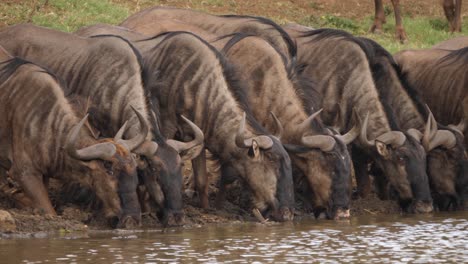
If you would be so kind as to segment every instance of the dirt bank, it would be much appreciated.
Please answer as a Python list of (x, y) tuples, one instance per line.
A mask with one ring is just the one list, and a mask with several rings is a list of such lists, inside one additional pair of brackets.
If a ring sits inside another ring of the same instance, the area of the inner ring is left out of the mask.
[[(7, 197), (0, 196), (0, 208), (9, 212), (15, 220), (16, 226), (15, 236), (26, 237), (42, 237), (50, 233), (66, 233), (74, 231), (101, 230), (111, 229), (103, 217), (96, 213), (90, 205), (83, 206), (62, 202), (60, 193), (63, 188), (59, 182), (51, 180), (50, 187), (50, 196), (59, 216), (52, 216), (44, 215), (36, 210), (28, 209), (17, 209)], [(218, 170), (216, 164), (209, 164), (210, 204), (210, 209), (201, 209), (196, 206), (196, 197), (190, 198), (184, 193), (184, 210), (186, 217), (185, 226), (187, 227), (211, 224), (231, 223), (249, 221), (256, 222), (255, 218), (250, 214), (250, 197), (248, 193), (240, 191), (247, 189), (239, 183), (233, 184), (228, 191), (227, 200), (221, 210), (214, 209), (214, 203), (217, 190), (216, 185), (218, 177)], [(381, 201), (374, 194), (364, 199), (352, 200), (351, 215), (370, 215), (394, 213), (398, 213), (399, 209), (394, 201)], [(145, 213), (142, 219), (142, 228), (163, 228), (153, 213)], [(297, 199), (295, 220), (312, 217), (309, 212), (304, 211), (301, 200)], [(189, 189), (191, 185), (191, 173), (190, 164), (186, 164), (184, 171), (184, 188)]]

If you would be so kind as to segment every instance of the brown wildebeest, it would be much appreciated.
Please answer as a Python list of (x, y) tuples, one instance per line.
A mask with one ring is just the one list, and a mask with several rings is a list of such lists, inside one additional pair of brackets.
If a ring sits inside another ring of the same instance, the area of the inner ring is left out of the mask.
[[(241, 76), (248, 83), (245, 87), (247, 96), (256, 118), (271, 131), (281, 127), (281, 140), (290, 154), (293, 162), (310, 184), (307, 192), (316, 217), (323, 213), (329, 218), (334, 219), (349, 217), (349, 203), (351, 191), (351, 161), (346, 145), (353, 141), (359, 134), (359, 130), (356, 126), (345, 136), (335, 135), (318, 120), (313, 120), (320, 112), (305, 111), (311, 107), (318, 110), (317, 98), (307, 98), (299, 92), (305, 85), (310, 86), (312, 82), (294, 74), (294, 70), (289, 69), (280, 53), (264, 39), (254, 36), (239, 33), (227, 37), (229, 40), (222, 50), (228, 59), (236, 65)], [(269, 113), (275, 117), (272, 121)]]
[[(466, 66), (468, 62), (468, 47), (454, 51), (435, 49), (401, 51), (394, 56), (396, 61), (400, 66), (408, 81), (419, 93), (427, 103), (433, 112), (437, 120), (459, 134), (464, 135), (465, 147), (465, 157), (460, 159), (461, 175), (457, 179), (456, 188), (464, 208), (468, 208), (468, 172), (466, 166), (468, 157), (466, 150), (468, 147), (468, 131), (467, 127), (468, 119), (468, 74)], [(449, 125), (460, 122), (457, 126)]]
[[(358, 42), (346, 40), (353, 36), (341, 30), (327, 29), (321, 29), (305, 32), (287, 29), (296, 40), (298, 44), (298, 62), (304, 65), (303, 74), (314, 77), (317, 82), (317, 88), (323, 98), (322, 102), (324, 111), (322, 117), (325, 124), (332, 126), (336, 126), (338, 131), (349, 128), (353, 107), (361, 117), (367, 116), (362, 126), (361, 135), (353, 144), (352, 154), (359, 195), (366, 196), (371, 187), (368, 174), (367, 165), (371, 159), (378, 168), (383, 169), (383, 174), (379, 174), (374, 178), (378, 187), (385, 186), (389, 183), (397, 191), (401, 206), (405, 211), (414, 212), (428, 212), (432, 210), (432, 202), (426, 170), (426, 161), (425, 152), (420, 142), (406, 131), (400, 129), (391, 109), (385, 102), (381, 101), (379, 93), (375, 86), (371, 68), (366, 54), (369, 50), (360, 46)], [(381, 188), (379, 194), (385, 194), (384, 190), (388, 188)], [(380, 196), (386, 199), (386, 195)]]
[[(294, 195), (291, 166), (289, 156), (277, 138), (269, 134), (254, 118), (244, 90), (231, 87), (242, 85), (232, 67), (218, 51), (204, 40), (193, 34), (186, 32), (169, 32), (151, 37), (143, 36), (124, 28), (102, 25), (80, 29), (80, 34), (92, 35), (99, 34), (117, 34), (131, 40), (144, 57), (144, 67), (153, 74), (148, 75), (149, 79), (145, 82), (153, 103), (159, 105), (164, 134), (171, 138), (175, 137), (177, 125), (176, 113), (183, 113), (201, 128), (205, 135), (205, 147), (221, 162), (221, 183), (219, 193), (224, 196), (225, 185), (239, 177), (245, 181), (253, 193), (255, 216), (260, 220), (271, 212), (274, 219), (280, 221), (292, 220), (294, 212)], [(208, 194), (204, 150), (201, 155), (193, 162), (197, 190), (203, 201), (208, 205)]]
[[(11, 178), (18, 183), (32, 206), (48, 214), (55, 215), (56, 213), (48, 197), (46, 185), (50, 177), (59, 179), (63, 182), (76, 182), (92, 190), (102, 204), (104, 215), (112, 222), (118, 222), (117, 226), (126, 226), (130, 222), (139, 220), (139, 212), (135, 216), (133, 205), (125, 201), (137, 201), (135, 192), (127, 192), (127, 185), (132, 185), (137, 176), (136, 165), (127, 146), (131, 143), (137, 145), (142, 143), (149, 128), (143, 124), (141, 135), (129, 140), (107, 138), (98, 141), (94, 138), (87, 127), (83, 126), (88, 116), (80, 120), (65, 97), (58, 78), (47, 70), (32, 63), (10, 55), (0, 46), (0, 95), (1, 106), (0, 129), (2, 169), (6, 170)], [(141, 114), (137, 113), (141, 122)]]
[[(164, 19), (135, 27), (134, 30), (150, 36), (173, 30), (184, 30), (189, 31), (211, 42), (214, 47), (223, 52), (227, 59), (236, 66), (242, 80), (246, 81), (245, 90), (251, 108), (256, 119), (270, 131), (276, 131), (278, 123), (274, 121), (279, 120), (284, 128), (280, 142), (285, 143), (294, 164), (306, 178), (309, 184), (308, 186), (301, 185), (299, 189), (306, 189), (307, 202), (314, 207), (314, 215), (319, 216), (322, 212), (329, 218), (349, 216), (350, 175), (351, 165), (346, 145), (354, 139), (352, 135), (358, 136), (357, 128), (344, 137), (332, 134), (317, 120), (306, 119), (311, 113), (309, 108), (304, 108), (303, 99), (298, 93), (300, 85), (311, 85), (311, 82), (295, 73), (294, 64), (288, 66), (285, 58), (277, 49), (262, 38), (241, 33), (231, 34), (224, 37), (219, 37), (204, 30), (181, 21)], [(309, 137), (307, 145), (302, 142), (303, 136)], [(270, 112), (275, 113), (278, 118), (271, 119)], [(316, 111), (319, 104), (314, 103)]]
[[(453, 32), (461, 32), (461, 12), (462, 0), (441, 0), (443, 7), (445, 15), (449, 23), (450, 31)], [(408, 38), (403, 26), (401, 16), (400, 4), (400, 0), (391, 0), (394, 9), (396, 24), (396, 38), (402, 43), (407, 42)], [(383, 4), (381, 0), (374, 0), (375, 6), (375, 13), (374, 22), (370, 29), (370, 32), (377, 33), (382, 31), (382, 25), (386, 22)]]
[(151, 23), (163, 20), (177, 20), (200, 28), (217, 36), (222, 36), (235, 33), (244, 33), (258, 36), (264, 38), (286, 56), (288, 63), (296, 56), (294, 48), (294, 43), (291, 42), (291, 39), (281, 27), (271, 20), (261, 17), (234, 15), (212, 15), (204, 12), (188, 9), (183, 9), (167, 7), (153, 7), (141, 11), (132, 15), (119, 25), (133, 30), (144, 26)]
[(433, 46), (434, 47), (431, 48), (436, 49), (454, 50), (461, 49), (467, 47), (468, 47), (468, 36), (462, 36), (454, 38), (444, 41), (443, 41)]
[[(144, 73), (141, 56), (135, 48), (126, 40), (117, 36), (105, 36), (93, 38), (86, 38), (46, 28), (26, 24), (8, 27), (0, 30), (0, 43), (10, 52), (46, 66), (52, 69), (64, 79), (67, 85), (66, 95), (79, 96), (90, 99), (92, 106), (90, 110), (94, 115), (89, 122), (104, 136), (113, 136), (124, 123), (128, 119), (126, 132), (120, 136), (124, 138), (133, 138), (140, 133), (142, 128), (132, 106), (142, 113), (145, 124), (153, 124), (154, 120), (149, 115), (148, 103), (143, 86)], [(181, 191), (182, 185), (182, 161), (179, 152), (190, 158), (197, 155), (203, 140), (202, 132), (194, 125), (190, 125), (196, 135), (193, 141), (186, 143), (167, 139), (160, 135), (159, 129), (153, 125), (152, 133), (145, 134), (145, 141), (138, 146), (131, 142), (131, 150), (138, 155), (140, 179), (149, 193), (154, 203), (160, 209), (163, 224), (182, 224), (184, 216)], [(127, 190), (136, 192), (136, 186), (127, 185)], [(140, 212), (138, 202), (128, 201), (136, 205)]]
[[(427, 108), (423, 99), (419, 96), (417, 92), (409, 83), (390, 53), (374, 41), (362, 38), (347, 38), (351, 41), (361, 41), (367, 44), (369, 62), (373, 70), (374, 80), (381, 99), (392, 108), (396, 119), (401, 129), (406, 130), (416, 138), (420, 138), (427, 154), (427, 172), (429, 177), (435, 205), (441, 210), (449, 210), (458, 209), (461, 207), (459, 191), (456, 190), (462, 190), (468, 187), (457, 184), (457, 180), (462, 176), (462, 169), (461, 163), (465, 160), (464, 153), (465, 149), (463, 141), (463, 135), (459, 133), (453, 128), (441, 125), (437, 128), (437, 123)], [(430, 118), (428, 124), (424, 121)]]
[(394, 55), (396, 61), (400, 66), (404, 74), (406, 74), (408, 82), (417, 90), (427, 103), (434, 114), (436, 120), (445, 125), (456, 124), (460, 124), (452, 127), (464, 134), (465, 140), (465, 147), (468, 147), (468, 135), (467, 131), (468, 113), (468, 69), (466, 66), (468, 62), (468, 47), (453, 51), (436, 49), (416, 50), (410, 50), (402, 51)]

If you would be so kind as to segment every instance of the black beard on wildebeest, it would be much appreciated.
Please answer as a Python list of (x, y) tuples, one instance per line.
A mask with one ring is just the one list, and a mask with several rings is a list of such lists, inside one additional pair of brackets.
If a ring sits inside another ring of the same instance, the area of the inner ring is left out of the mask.
[[(31, 25), (19, 25), (5, 28), (0, 31), (0, 43), (13, 53), (32, 60), (53, 70), (62, 77), (67, 85), (65, 92), (67, 96), (80, 96), (90, 100), (92, 115), (91, 124), (104, 136), (114, 136), (122, 125), (127, 128), (119, 134), (118, 139), (126, 138), (130, 140), (141, 133), (144, 124), (154, 123), (154, 118), (150, 118), (150, 111), (143, 86), (144, 72), (141, 63), (141, 57), (136, 49), (126, 40), (117, 36), (104, 36), (96, 38), (83, 38), (75, 35)], [(172, 208), (163, 208), (169, 214), (182, 214), (182, 198), (180, 192), (181, 186), (175, 189), (162, 187), (162, 182), (157, 182), (164, 177), (171, 178), (177, 183), (177, 179), (182, 177), (180, 168), (182, 164), (178, 153), (194, 148), (202, 142), (202, 132), (195, 126), (191, 126), (196, 136), (193, 141), (187, 143), (166, 140), (166, 144), (160, 144), (153, 139), (152, 134), (148, 133), (145, 137), (144, 142), (137, 146), (132, 143), (132, 151), (140, 157), (135, 160), (141, 170), (145, 170), (144, 175), (139, 175), (156, 206), (160, 200), (162, 190), (171, 189), (172, 200), (168, 202), (176, 205)], [(131, 192), (134, 197), (124, 200), (132, 203), (125, 207), (134, 213), (133, 217), (139, 225), (140, 219), (140, 206), (136, 196), (137, 188), (133, 179), (121, 184), (126, 190)], [(181, 224), (177, 219), (183, 220), (180, 216), (166, 218), (175, 220), (175, 224)], [(132, 106), (141, 114), (142, 119), (133, 111)], [(157, 128), (153, 127), (153, 132), (157, 133)], [(163, 153), (171, 156), (159, 156)]]
[[(403, 210), (410, 212), (432, 212), (432, 201), (426, 171), (426, 161), (425, 152), (420, 142), (407, 132), (400, 131), (392, 109), (380, 96), (374, 83), (371, 68), (366, 54), (369, 50), (351, 35), (342, 31), (330, 29), (322, 29), (303, 32), (287, 29), (288, 33), (296, 38), (298, 45), (298, 62), (304, 65), (303, 74), (314, 77), (318, 84), (318, 89), (323, 97), (323, 104), (324, 112), (322, 116), (325, 124), (335, 126), (339, 128), (349, 126), (351, 113), (354, 108), (361, 118), (365, 117), (360, 136), (353, 146), (353, 160), (359, 195), (366, 196), (371, 189), (367, 168), (367, 163), (371, 157), (384, 173), (375, 176), (376, 183), (380, 190), (388, 190), (388, 183), (396, 190)], [(382, 198), (388, 196), (380, 192)]]
[[(146, 68), (157, 74), (150, 74), (146, 87), (150, 93), (153, 104), (157, 104), (161, 114), (162, 130), (169, 139), (175, 137), (179, 125), (176, 117), (178, 113), (184, 114), (200, 127), (205, 135), (205, 146), (221, 162), (221, 186), (218, 194), (224, 195), (224, 185), (230, 178), (241, 177), (249, 186), (253, 193), (254, 208), (263, 212), (266, 218), (269, 211), (274, 219), (280, 221), (292, 220), (294, 212), (294, 198), (291, 168), (289, 157), (279, 141), (265, 131), (252, 116), (244, 95), (240, 93), (236, 94), (228, 86), (241, 84), (234, 77), (234, 73), (222, 55), (205, 41), (194, 35), (186, 32), (173, 32), (149, 38), (122, 28), (102, 25), (98, 26), (82, 29), (90, 34), (103, 34), (110, 33), (120, 35), (131, 40), (144, 56)], [(203, 150), (198, 159), (193, 161), (195, 185), (202, 202), (208, 205), (208, 193), (206, 175), (205, 154)], [(242, 112), (246, 113), (244, 118)]]

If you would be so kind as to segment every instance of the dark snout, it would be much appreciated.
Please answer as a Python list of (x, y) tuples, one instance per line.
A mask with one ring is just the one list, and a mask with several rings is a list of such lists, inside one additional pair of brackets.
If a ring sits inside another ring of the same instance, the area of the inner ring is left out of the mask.
[(439, 211), (450, 211), (457, 210), (458, 208), (459, 203), (458, 198), (456, 194), (436, 194), (434, 198), (434, 204)]
[(117, 223), (116, 228), (123, 229), (134, 229), (141, 226), (141, 218), (138, 214), (138, 216), (125, 215), (127, 216), (124, 216), (119, 218)]
[(292, 221), (294, 218), (294, 208), (286, 207), (288, 206), (283, 206), (279, 207), (279, 208), (273, 204), (262, 209), (254, 208), (252, 211), (253, 215), (256, 217), (259, 222), (265, 222), (269, 220), (271, 220), (279, 222), (283, 222)]
[(272, 219), (279, 222), (283, 222), (292, 221), (294, 218), (294, 208), (282, 207), (274, 214), (273, 215)]
[(317, 219), (339, 220), (345, 220), (350, 218), (350, 212), (349, 208), (345, 207), (341, 207), (332, 209), (328, 209), (324, 207), (317, 207), (313, 209), (314, 217)]
[(181, 211), (170, 211), (163, 213), (163, 215), (161, 221), (164, 227), (171, 226), (181, 226), (185, 224), (185, 214)]
[(420, 201), (415, 201), (408, 206), (406, 211), (409, 213), (420, 214), (430, 213), (433, 212), (433, 205), (432, 200), (423, 201), (419, 200)]
[(121, 192), (120, 195), (122, 212), (120, 216), (118, 221), (117, 228), (133, 228), (137, 227), (141, 225), (141, 209), (139, 201), (137, 194), (135, 189), (135, 191)]
[(338, 208), (336, 211), (335, 215), (333, 217), (334, 220), (338, 220), (349, 219), (350, 217), (350, 210), (347, 208)]

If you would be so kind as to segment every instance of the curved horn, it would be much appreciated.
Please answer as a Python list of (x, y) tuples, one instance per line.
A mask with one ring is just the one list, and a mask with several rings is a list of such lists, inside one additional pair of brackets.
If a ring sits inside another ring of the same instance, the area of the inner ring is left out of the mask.
[(236, 135), (235, 140), (236, 146), (240, 147), (241, 148), (250, 148), (252, 145), (254, 140), (257, 142), (259, 147), (263, 149), (268, 149), (272, 147), (273, 143), (272, 139), (267, 136), (259, 136), (248, 139), (245, 139), (244, 135), (246, 118), (246, 114), (244, 111), (239, 127), (238, 132)]
[(360, 123), (360, 119), (355, 108), (353, 108), (354, 125), (353, 128), (344, 135), (337, 135), (336, 137), (340, 139), (342, 141), (347, 145), (349, 144), (356, 139), (359, 135)]
[(402, 132), (398, 131), (389, 131), (379, 136), (376, 140), (377, 140), (386, 144), (387, 145), (389, 144), (395, 147), (399, 147), (403, 145), (406, 140), (406, 137)]
[(244, 111), (243, 116), (240, 122), (238, 132), (236, 135), (235, 140), (236, 145), (241, 148), (248, 148), (252, 146), (252, 141), (245, 140), (244, 136), (245, 126), (246, 114)]
[(466, 121), (463, 117), (462, 119), (458, 125), (448, 125), (448, 127), (452, 129), (457, 131), (458, 132), (463, 135), (463, 133), (466, 127)]
[(423, 138), (423, 134), (418, 130), (414, 128), (411, 128), (407, 130), (407, 133), (414, 138), (419, 142), (421, 142), (422, 138)]
[(422, 139), (422, 144), (424, 148), (428, 151), (430, 142), (431, 140), (432, 135), (431, 130), (431, 119), (432, 121), (431, 116), (432, 114), (429, 109), (429, 115), (425, 126), (424, 133)]
[(87, 114), (80, 122), (73, 127), (66, 142), (65, 148), (68, 154), (72, 157), (81, 160), (106, 159), (111, 157), (116, 153), (116, 148), (113, 144), (108, 142), (96, 144), (94, 145), (77, 150), (75, 146), (80, 131), (87, 119), (89, 114)]
[(342, 141), (347, 145), (349, 144), (356, 139), (359, 135), (360, 123), (360, 119), (355, 108), (353, 108), (354, 125), (353, 128), (344, 135), (337, 135), (336, 137), (340, 139)]
[(347, 145), (349, 144), (356, 139), (359, 135), (359, 128), (356, 124), (353, 128), (344, 135), (339, 135), (335, 136), (338, 138), (342, 141)]
[(436, 120), (428, 106), (426, 104), (426, 106), (428, 113), (429, 113), (424, 132), (422, 139), (422, 145), (426, 150), (427, 152), (430, 147), (430, 143), (438, 131), (437, 124)]
[(367, 130), (369, 115), (369, 111), (366, 115), (366, 116), (363, 123), (362, 122), (362, 127), (359, 139), (360, 139), (361, 143), (362, 144), (366, 146), (374, 146), (375, 144), (375, 140), (369, 141), (367, 137)]
[(301, 139), (301, 143), (306, 146), (312, 148), (318, 148), (322, 151), (327, 152), (331, 151), (334, 147), (336, 143), (336, 141), (332, 136), (326, 135), (311, 135), (309, 136), (303, 136)]
[(310, 128), (310, 124), (323, 110), (323, 108), (320, 109), (311, 115), (298, 126), (301, 128), (301, 131), (308, 131)]
[(425, 151), (429, 151), (439, 146), (443, 146), (444, 148), (449, 149), (453, 148), (456, 144), (456, 138), (452, 131), (446, 130), (437, 130), (436, 134), (432, 140), (431, 141), (427, 150)]
[(123, 135), (125, 132), (127, 127), (128, 121), (128, 119), (122, 126), (114, 137), (114, 141), (116, 141), (116, 142), (120, 140), (122, 140), (123, 136)]
[(276, 134), (273, 136), (275, 136), (279, 139), (280, 139), (282, 135), (284, 130), (282, 125), (281, 123), (274, 113), (270, 111), (270, 113), (274, 120), (276, 125), (276, 130), (277, 128)]
[(168, 140), (167, 139), (167, 144), (174, 148), (174, 149), (180, 153), (187, 150), (199, 145), (203, 144), (204, 140), (204, 136), (203, 132), (198, 126), (188, 119), (182, 115), (181, 114), (181, 118), (189, 125), (192, 130), (194, 134), (194, 138), (193, 140), (189, 142), (185, 142), (173, 140), (172, 139)]
[[(145, 140), (148, 134), (149, 130), (148, 124), (142, 114), (132, 106), (131, 107), (136, 114), (140, 123), (140, 132), (136, 136), (131, 139), (125, 140), (119, 140), (121, 144), (125, 145), (130, 151), (132, 151), (142, 144)], [(123, 133), (122, 128), (121, 128), (115, 137), (117, 138), (118, 136), (121, 138)], [(124, 126), (126, 126), (125, 123)]]

